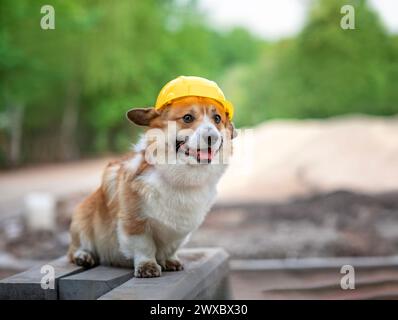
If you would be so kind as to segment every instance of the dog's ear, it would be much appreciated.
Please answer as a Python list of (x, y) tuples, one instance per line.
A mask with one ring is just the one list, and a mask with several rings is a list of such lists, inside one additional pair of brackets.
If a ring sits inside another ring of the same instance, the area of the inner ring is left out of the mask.
[(227, 123), (226, 126), (229, 131), (230, 131), (231, 135), (231, 139), (233, 139), (237, 136), (237, 132), (234, 125), (230, 119), (229, 118), (229, 114), (230, 113), (226, 112)]
[(153, 108), (135, 108), (137, 109), (133, 109), (129, 110), (126, 114), (126, 117), (132, 122), (138, 125), (143, 126), (148, 126), (152, 120), (159, 116), (160, 115), (158, 111)]
[(236, 138), (238, 133), (237, 132), (234, 125), (231, 121), (228, 121), (227, 127), (231, 134), (231, 139), (232, 139)]
[(230, 131), (231, 137), (231, 139), (233, 139), (237, 136), (237, 132), (234, 125), (230, 119), (229, 117), (229, 113), (227, 112), (225, 112), (226, 118), (227, 119), (226, 128)]

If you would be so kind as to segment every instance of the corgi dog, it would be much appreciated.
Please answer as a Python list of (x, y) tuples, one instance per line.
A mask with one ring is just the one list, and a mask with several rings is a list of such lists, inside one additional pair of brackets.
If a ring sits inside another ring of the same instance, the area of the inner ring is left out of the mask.
[(84, 267), (92, 267), (99, 264), (127, 267), (133, 267), (135, 277), (159, 277), (162, 271), (181, 271), (183, 267), (176, 254), (177, 250), (188, 238), (191, 233), (200, 226), (211, 207), (216, 195), (216, 185), (225, 170), (232, 151), (232, 139), (237, 135), (228, 114), (221, 103), (211, 98), (195, 96), (188, 96), (173, 100), (161, 109), (149, 108), (130, 109), (127, 114), (128, 119), (137, 125), (146, 127), (146, 131), (133, 151), (122, 159), (109, 163), (104, 171), (101, 186), (78, 206), (73, 216), (70, 229), (71, 239), (68, 255), (71, 262)]

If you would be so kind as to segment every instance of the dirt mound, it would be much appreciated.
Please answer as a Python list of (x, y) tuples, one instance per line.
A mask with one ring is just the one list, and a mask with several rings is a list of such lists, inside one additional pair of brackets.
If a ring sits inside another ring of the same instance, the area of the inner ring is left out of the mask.
[(232, 201), (236, 202), (243, 201), (285, 200), (295, 196), (304, 196), (316, 193), (343, 189), (369, 193), (377, 193), (398, 190), (398, 117), (387, 118), (360, 116), (348, 116), (320, 120), (271, 121), (242, 134), (236, 141), (234, 160), (220, 184), (219, 189), (219, 200), (225, 202)]

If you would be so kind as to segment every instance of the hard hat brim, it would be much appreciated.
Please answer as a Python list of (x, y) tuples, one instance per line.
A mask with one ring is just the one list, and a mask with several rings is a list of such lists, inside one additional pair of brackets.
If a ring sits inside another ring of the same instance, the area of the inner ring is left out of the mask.
[(153, 107), (157, 110), (159, 110), (166, 106), (174, 101), (184, 98), (189, 97), (201, 97), (205, 98), (212, 99), (220, 103), (224, 108), (228, 115), (230, 121), (231, 120), (232, 120), (234, 113), (234, 109), (233, 105), (230, 101), (226, 100), (222, 100), (215, 98), (206, 96), (192, 95), (183, 95), (185, 96), (180, 96), (174, 99), (169, 99), (171, 100), (166, 101), (161, 105), (160, 105)]

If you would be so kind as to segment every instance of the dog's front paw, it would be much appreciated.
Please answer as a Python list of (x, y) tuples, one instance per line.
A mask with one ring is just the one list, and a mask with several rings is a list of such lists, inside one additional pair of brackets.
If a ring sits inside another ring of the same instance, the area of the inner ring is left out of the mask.
[(156, 262), (152, 261), (147, 261), (139, 263), (137, 267), (135, 267), (135, 271), (134, 273), (135, 277), (144, 278), (159, 277), (161, 274), (161, 268)]
[(165, 271), (181, 271), (184, 269), (183, 265), (179, 260), (175, 259), (167, 259), (162, 265), (162, 269)]
[(97, 262), (93, 254), (88, 251), (84, 250), (78, 250), (74, 253), (73, 258), (73, 260), (76, 265), (81, 266), (85, 268), (89, 268), (94, 267), (97, 263)]

